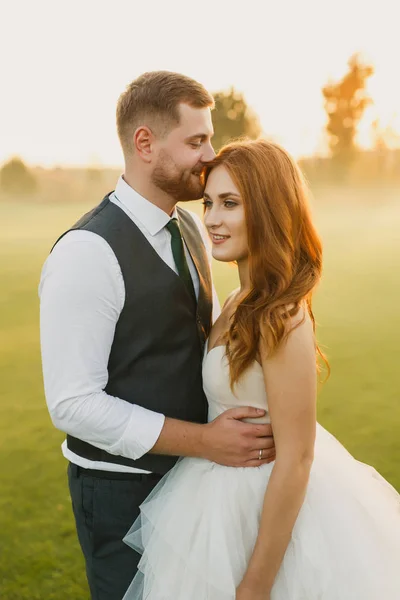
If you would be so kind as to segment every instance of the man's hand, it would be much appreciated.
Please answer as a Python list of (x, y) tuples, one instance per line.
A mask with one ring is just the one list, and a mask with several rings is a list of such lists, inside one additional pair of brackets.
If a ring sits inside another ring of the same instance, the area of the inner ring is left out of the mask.
[[(242, 419), (256, 419), (264, 416), (266, 411), (252, 407), (242, 407), (227, 410), (213, 421), (206, 424), (200, 424), (166, 418), (158, 440), (149, 453), (180, 456), (206, 458), (211, 461), (225, 466), (240, 467), (257, 467), (275, 460), (275, 448), (271, 425), (263, 423), (258, 424), (242, 422)], [(260, 450), (262, 451), (260, 460)]]
[[(203, 426), (202, 447), (201, 455), (209, 460), (225, 466), (240, 467), (257, 467), (275, 460), (275, 448), (271, 425), (262, 423), (258, 424), (241, 422), (246, 418), (259, 418), (265, 416), (265, 411), (251, 407), (242, 407), (227, 410), (213, 421)], [(260, 459), (260, 450), (262, 450), (262, 458)]]

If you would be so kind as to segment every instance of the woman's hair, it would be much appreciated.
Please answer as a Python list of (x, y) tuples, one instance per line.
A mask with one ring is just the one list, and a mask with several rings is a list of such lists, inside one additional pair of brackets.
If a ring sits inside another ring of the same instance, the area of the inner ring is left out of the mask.
[[(312, 309), (312, 293), (320, 279), (322, 267), (322, 245), (311, 218), (305, 182), (299, 168), (287, 152), (277, 144), (264, 140), (234, 142), (222, 148), (214, 160), (207, 165), (204, 175), (206, 181), (212, 169), (222, 165), (229, 173), (240, 193), (244, 206), (248, 241), (251, 290), (239, 303), (233, 316), (227, 336), (227, 354), (230, 365), (231, 387), (235, 384), (246, 369), (256, 360), (261, 334), (265, 340), (271, 357), (290, 332), (287, 321), (298, 313), (303, 305), (308, 311), (315, 331), (315, 321)], [(316, 343), (317, 354), (327, 361)]]

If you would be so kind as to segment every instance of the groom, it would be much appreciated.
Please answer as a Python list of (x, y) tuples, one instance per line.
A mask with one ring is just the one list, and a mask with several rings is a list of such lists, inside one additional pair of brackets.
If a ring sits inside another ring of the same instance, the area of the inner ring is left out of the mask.
[(215, 156), (211, 143), (213, 98), (201, 85), (186, 76), (169, 72), (147, 72), (131, 83), (120, 97), (117, 108), (117, 128), (125, 160), (125, 170), (114, 191), (58, 239), (44, 266), (40, 283), (42, 360), (46, 398), (53, 424), (68, 435), (61, 448), (68, 461), (69, 486), (80, 544), (85, 557), (87, 576), (93, 600), (121, 600), (134, 575), (140, 557), (121, 541), (139, 513), (139, 505), (180, 456), (202, 457), (228, 466), (255, 466), (273, 460), (274, 448), (269, 425), (243, 423), (242, 418), (261, 416), (254, 408), (231, 409), (207, 425), (207, 405), (202, 386), (201, 366), (204, 344), (212, 324), (212, 299), (214, 295), (214, 319), (219, 309), (213, 290), (206, 241), (199, 217), (176, 206), (177, 202), (202, 198), (203, 188), (200, 175), (204, 164)]

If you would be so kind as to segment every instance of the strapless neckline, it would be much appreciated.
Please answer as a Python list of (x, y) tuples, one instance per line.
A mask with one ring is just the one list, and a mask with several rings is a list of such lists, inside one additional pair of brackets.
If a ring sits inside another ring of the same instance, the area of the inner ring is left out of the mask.
[[(220, 344), (215, 346), (209, 350), (208, 347), (208, 339), (207, 339), (205, 344), (204, 351), (203, 362), (208, 358), (210, 354), (212, 354), (214, 350), (216, 350), (220, 348), (224, 349), (225, 354), (226, 344)], [(255, 364), (260, 369), (262, 370), (262, 365), (256, 360), (254, 360), (253, 365)]]
[(224, 344), (217, 345), (212, 348), (209, 351), (208, 346), (208, 340), (207, 340), (205, 348), (205, 355), (206, 357), (215, 350), (219, 348), (221, 348), (225, 349), (226, 347), (226, 345)]

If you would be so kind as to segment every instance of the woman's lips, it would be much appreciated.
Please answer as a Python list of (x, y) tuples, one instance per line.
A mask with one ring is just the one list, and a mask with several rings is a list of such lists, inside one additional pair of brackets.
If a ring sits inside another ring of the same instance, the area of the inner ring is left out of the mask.
[(219, 235), (211, 233), (211, 239), (213, 244), (218, 245), (222, 244), (228, 240), (230, 236), (227, 236)]

